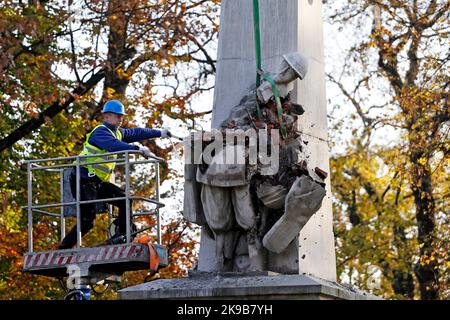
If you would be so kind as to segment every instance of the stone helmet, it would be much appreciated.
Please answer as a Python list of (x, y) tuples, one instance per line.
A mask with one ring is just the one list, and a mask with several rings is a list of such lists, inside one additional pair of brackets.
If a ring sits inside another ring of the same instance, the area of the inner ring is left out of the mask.
[(308, 70), (308, 60), (305, 55), (304, 55), (299, 52), (293, 52), (288, 54), (284, 54), (283, 57), (284, 61), (296, 72), (299, 77), (299, 78), (303, 80)]

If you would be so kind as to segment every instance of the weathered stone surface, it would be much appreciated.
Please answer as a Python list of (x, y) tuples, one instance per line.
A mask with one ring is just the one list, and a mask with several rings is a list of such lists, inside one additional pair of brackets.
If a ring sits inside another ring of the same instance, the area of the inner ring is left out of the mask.
[(311, 217), (321, 206), (323, 197), (325, 196), (325, 189), (307, 176), (302, 176), (296, 180), (286, 197), (285, 202), (285, 213), (266, 234), (263, 239), (263, 243), (264, 247), (273, 252), (279, 253), (283, 251), (294, 238), (298, 235), (301, 230), (307, 223)]
[(254, 128), (254, 125), (252, 124), (251, 117), (256, 117), (257, 113), (257, 104), (255, 91), (250, 93), (242, 98), (238, 105), (234, 106), (231, 110), (229, 115), (221, 122), (220, 128), (226, 129), (227, 128), (233, 128), (238, 127), (244, 131), (251, 128)]
[[(302, 105), (305, 111), (302, 117), (301, 125), (296, 128), (300, 133), (303, 140), (307, 140), (308, 144), (303, 146), (309, 167), (318, 167), (329, 173), (326, 119), (326, 107), (322, 32), (321, 1), (293, 0), (260, 0), (261, 19), (262, 63), (264, 71), (272, 73), (276, 72), (284, 54), (292, 52), (300, 52), (306, 56), (309, 63), (308, 73), (304, 80), (295, 82), (295, 89), (291, 96), (291, 100)], [(238, 105), (242, 97), (247, 95), (250, 88), (254, 88), (256, 73), (255, 53), (254, 46), (248, 44), (254, 43), (252, 8), (252, 2), (245, 0), (222, 0), (221, 23), (212, 127), (217, 129), (229, 115), (232, 108)], [(327, 195), (321, 209), (312, 217), (299, 236), (281, 254), (269, 253), (268, 257), (270, 270), (292, 273), (306, 272), (330, 280), (336, 280), (335, 256), (329, 181), (329, 177), (325, 182), (327, 186)], [(216, 261), (211, 259), (216, 249), (215, 241), (202, 231), (201, 245), (198, 268), (203, 271), (215, 271)]]
[(186, 160), (187, 160), (184, 166), (184, 180), (185, 178), (184, 189), (183, 216), (190, 222), (195, 223), (202, 226), (206, 224), (206, 221), (201, 200), (201, 184), (197, 182), (196, 177), (198, 166), (198, 161), (194, 158), (199, 155), (195, 154), (194, 146), (196, 141), (194, 141), (195, 136), (191, 136), (186, 140), (187, 142), (185, 145), (187, 149)]
[(275, 186), (265, 183), (262, 184), (257, 187), (257, 193), (258, 197), (264, 204), (266, 206), (272, 209), (280, 209), (284, 207), (285, 200), (287, 193), (287, 189), (280, 185), (275, 185)]
[(230, 271), (234, 271), (245, 270), (244, 266), (249, 266), (248, 250), (243, 250), (245, 239), (241, 236), (246, 234), (241, 231), (236, 229), (236, 225), (244, 231), (250, 230), (255, 224), (255, 217), (254, 210), (251, 204), (249, 186), (233, 187), (227, 188), (202, 185), (201, 197), (207, 224), (212, 229), (212, 234), (207, 236), (215, 243), (215, 250), (211, 253), (214, 260), (215, 270)]
[(202, 185), (201, 197), (207, 223), (214, 232), (214, 233), (230, 231), (233, 226), (234, 218), (233, 204), (231, 198), (231, 188), (218, 187), (207, 185)]
[[(217, 163), (213, 160), (214, 162), (209, 165), (205, 173), (203, 173), (199, 170), (197, 170), (197, 181), (203, 184), (212, 186), (221, 187), (226, 187), (241, 186), (245, 185), (249, 183), (246, 176), (246, 168), (245, 164), (225, 164)], [(222, 157), (221, 153), (217, 158)]]
[(189, 278), (175, 279), (162, 279), (120, 290), (118, 299), (145, 299), (149, 300), (158, 299), (334, 299), (361, 300), (378, 299), (378, 298), (360, 291), (308, 275), (278, 275), (268, 272), (244, 273), (193, 273)]
[(231, 197), (236, 221), (239, 226), (244, 230), (249, 230), (254, 227), (255, 223), (255, 213), (253, 208), (250, 194), (249, 185), (243, 185), (245, 186), (235, 187), (231, 188)]
[[(201, 189), (202, 185), (194, 180), (186, 180), (184, 184), (184, 198), (183, 215), (189, 222), (198, 224), (202, 226), (206, 224), (206, 219), (203, 211), (203, 207), (201, 201)], [(192, 167), (197, 168), (193, 164)]]

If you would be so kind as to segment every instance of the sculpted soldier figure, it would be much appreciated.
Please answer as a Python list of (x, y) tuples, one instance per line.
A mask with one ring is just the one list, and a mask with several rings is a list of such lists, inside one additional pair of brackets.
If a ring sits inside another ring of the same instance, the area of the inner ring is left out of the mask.
[[(300, 144), (299, 134), (296, 130), (296, 122), (304, 112), (302, 106), (290, 102), (289, 93), (292, 89), (292, 81), (298, 78), (302, 79), (307, 75), (307, 59), (300, 53), (284, 54), (278, 73), (271, 76), (277, 86), (282, 103), (283, 112), (281, 124), (270, 81), (265, 81), (241, 100), (240, 104), (233, 108), (228, 119), (222, 122), (219, 132), (213, 132), (206, 135), (193, 135), (188, 142), (187, 148), (191, 150), (185, 169), (185, 190), (184, 215), (188, 221), (202, 225), (215, 243), (215, 258), (217, 271), (260, 271), (267, 270), (268, 252), (282, 253), (296, 236), (314, 213), (318, 211), (325, 195), (324, 171), (309, 169)], [(246, 142), (242, 144), (223, 140), (223, 134), (231, 134), (232, 130), (240, 130), (241, 133), (258, 132), (254, 140), (248, 133)], [(271, 149), (271, 156), (276, 156), (276, 161), (263, 163), (259, 153), (257, 162), (251, 163), (252, 152), (257, 152), (256, 145), (261, 149)], [(245, 155), (245, 162), (224, 163), (228, 153), (240, 153)], [(287, 130), (287, 135), (280, 139), (277, 131), (283, 124)], [(201, 145), (202, 151), (200, 158), (195, 158), (194, 145)], [(218, 152), (210, 152), (212, 141), (220, 148)], [(268, 133), (270, 137), (262, 140), (262, 132)], [(267, 166), (274, 170), (267, 174)], [(258, 105), (262, 116), (258, 117)], [(214, 139), (222, 139), (220, 143)]]

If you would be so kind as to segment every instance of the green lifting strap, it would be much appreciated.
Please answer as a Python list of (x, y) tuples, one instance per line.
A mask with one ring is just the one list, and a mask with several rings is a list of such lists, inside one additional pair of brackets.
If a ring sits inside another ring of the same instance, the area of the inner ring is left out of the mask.
[[(257, 70), (261, 70), (261, 50), (260, 31), (260, 27), (259, 6), (259, 0), (253, 0), (253, 5), (254, 27), (255, 46), (256, 52), (256, 66)], [(257, 72), (256, 79), (256, 86), (258, 87), (261, 83), (261, 79), (259, 74)]]
[[(253, 6), (254, 28), (255, 43), (256, 55), (256, 68), (257, 72), (256, 79), (256, 85), (258, 88), (261, 83), (261, 76), (263, 76), (265, 80), (269, 82), (271, 85), (277, 107), (277, 111), (281, 129), (282, 136), (286, 139), (286, 130), (283, 122), (282, 115), (282, 108), (278, 89), (274, 81), (271, 76), (263, 71), (261, 64), (261, 52), (260, 29), (259, 2), (259, 0), (253, 0)], [(257, 102), (257, 109), (258, 117), (261, 118), (261, 111)]]
[(277, 106), (277, 110), (278, 118), (280, 123), (281, 131), (283, 137), (286, 138), (286, 130), (285, 126), (283, 122), (283, 116), (282, 118), (283, 112), (280, 98), (279, 97), (279, 92), (274, 80), (273, 79), (269, 74), (270, 73), (263, 73), (263, 75), (264, 79), (270, 83), (272, 87), (272, 90), (274, 94), (275, 100)]
[[(254, 28), (255, 45), (256, 61), (256, 66), (257, 70), (261, 70), (261, 52), (260, 29), (259, 6), (259, 0), (253, 0), (253, 6)], [(261, 80), (260, 76), (257, 71), (256, 78), (256, 86), (257, 88), (261, 84)], [(257, 102), (257, 115), (260, 120), (262, 116), (258, 101)]]

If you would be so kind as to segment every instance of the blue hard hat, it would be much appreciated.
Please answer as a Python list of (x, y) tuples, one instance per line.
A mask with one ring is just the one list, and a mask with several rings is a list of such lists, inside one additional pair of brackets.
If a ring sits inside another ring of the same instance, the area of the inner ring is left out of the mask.
[(105, 103), (103, 107), (102, 113), (106, 113), (109, 112), (122, 115), (125, 115), (125, 108), (123, 104), (120, 101), (116, 100), (110, 100)]

